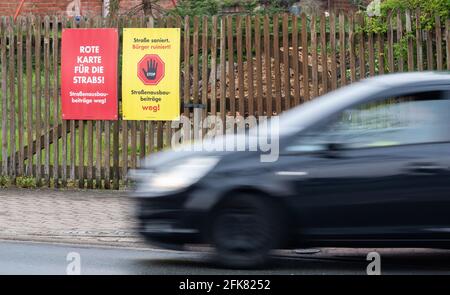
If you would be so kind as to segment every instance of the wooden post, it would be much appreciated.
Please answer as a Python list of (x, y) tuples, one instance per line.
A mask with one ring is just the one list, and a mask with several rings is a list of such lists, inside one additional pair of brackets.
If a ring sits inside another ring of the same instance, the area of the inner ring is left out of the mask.
[(274, 62), (275, 96), (275, 110), (277, 115), (281, 114), (282, 109), (282, 105), (281, 82), (280, 60), (279, 27), (279, 16), (274, 14), (273, 21), (273, 27), (274, 35), (273, 42), (274, 58)]
[(252, 19), (249, 15), (246, 18), (246, 26), (245, 30), (246, 36), (246, 46), (247, 72), (248, 102), (248, 113), (250, 116), (254, 116), (255, 109), (254, 108), (254, 79), (253, 75), (254, 71), (253, 64), (253, 59), (252, 48), (253, 50), (252, 41)]
[(271, 46), (269, 22), (269, 16), (265, 14), (264, 21), (263, 29), (264, 35), (264, 51), (265, 73), (265, 81), (266, 85), (265, 100), (265, 112), (266, 116), (271, 117), (272, 115), (273, 102), (272, 85), (271, 54)]
[(282, 40), (283, 44), (283, 65), (284, 73), (283, 77), (284, 99), (285, 99), (284, 110), (288, 110), (291, 106), (291, 87), (290, 83), (289, 54), (289, 40), (288, 27), (289, 23), (288, 14), (283, 14), (282, 27), (282, 32), (283, 36)]

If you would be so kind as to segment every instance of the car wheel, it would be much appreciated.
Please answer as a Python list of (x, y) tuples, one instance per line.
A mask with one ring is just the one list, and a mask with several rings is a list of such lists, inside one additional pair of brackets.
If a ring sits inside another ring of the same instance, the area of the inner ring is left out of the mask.
[(219, 206), (219, 207), (214, 213), (211, 229), (211, 239), (216, 251), (216, 259), (218, 263), (226, 267), (235, 268), (254, 268), (264, 266), (269, 260), (269, 251), (279, 246), (281, 231), (278, 226), (279, 222), (273, 208), (269, 202), (252, 195), (240, 195), (232, 198)]

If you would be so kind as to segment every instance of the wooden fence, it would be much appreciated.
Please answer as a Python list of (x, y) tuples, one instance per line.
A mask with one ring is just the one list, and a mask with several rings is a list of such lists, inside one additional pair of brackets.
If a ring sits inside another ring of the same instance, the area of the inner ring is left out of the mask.
[[(386, 21), (387, 32), (368, 33), (364, 29), (364, 17), (359, 14), (337, 14), (310, 16), (277, 15), (271, 16), (238, 16), (178, 18), (172, 17), (156, 20), (142, 17), (110, 19), (95, 18), (82, 20), (78, 23), (72, 19), (53, 17), (39, 17), (19, 18), (15, 23), (9, 18), (3, 18), (0, 24), (0, 100), (1, 133), (0, 175), (7, 176), (12, 182), (30, 178), (38, 185), (61, 187), (75, 185), (81, 188), (118, 188), (127, 181), (127, 169), (139, 167), (142, 159), (158, 150), (169, 147), (173, 131), (169, 122), (155, 121), (65, 121), (60, 118), (60, 67), (61, 29), (68, 27), (181, 27), (181, 101), (182, 113), (192, 119), (193, 109), (200, 108), (203, 117), (209, 114), (220, 115), (224, 121), (229, 115), (275, 115), (324, 93), (366, 77), (394, 72), (450, 69), (449, 35), (449, 20), (435, 19), (436, 27), (429, 31), (422, 29), (418, 12), (392, 13)], [(119, 93), (119, 113), (121, 100)]]

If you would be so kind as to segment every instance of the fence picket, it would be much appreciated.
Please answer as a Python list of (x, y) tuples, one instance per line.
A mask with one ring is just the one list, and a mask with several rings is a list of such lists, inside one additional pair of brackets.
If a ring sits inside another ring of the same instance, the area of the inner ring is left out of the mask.
[[(22, 34), (23, 26), (23, 21), (22, 17), (19, 17), (16, 24), (17, 26), (17, 82), (17, 102), (18, 106), (17, 113), (17, 126), (18, 130), (24, 130), (23, 121), (23, 114), (24, 116), (23, 107), (23, 90), (24, 86), (23, 81), (23, 32)], [(18, 175), (21, 176), (24, 174), (24, 153), (23, 132), (18, 132), (18, 162)]]
[[(293, 93), (294, 105), (298, 105), (300, 102), (300, 96), (304, 102), (305, 93), (304, 95), (305, 89), (303, 84), (302, 86), (303, 95), (301, 97), (300, 89), (300, 70), (299, 63), (300, 65), (299, 52), (299, 43), (298, 36), (299, 38), (298, 25), (298, 20), (297, 16), (292, 16), (292, 49), (291, 62), (286, 65), (292, 65), (293, 75)], [(304, 70), (303, 66), (305, 62), (303, 48), (302, 46), (302, 64), (301, 62), (302, 68), (300, 69)], [(304, 31), (302, 26), (301, 37), (303, 38)]]
[(349, 37), (348, 35), (349, 43), (349, 48), (350, 68), (350, 82), (352, 83), (356, 81), (356, 71), (355, 52), (356, 48), (355, 44), (354, 23), (354, 17), (353, 13), (350, 13), (348, 22), (349, 24)]
[(233, 16), (229, 15), (226, 22), (227, 26), (227, 36), (228, 62), (227, 60), (228, 65), (227, 69), (228, 83), (228, 98), (230, 107), (229, 109), (232, 117), (236, 116), (236, 97), (234, 81), (235, 81), (234, 72), (234, 56), (233, 23)]
[(326, 24), (326, 20), (325, 13), (322, 13), (320, 17), (320, 45), (321, 55), (322, 77), (321, 75), (322, 83), (322, 93), (320, 94), (324, 94), (329, 91), (328, 90), (328, 64), (327, 43)]
[[(105, 143), (104, 148), (104, 168), (105, 172), (104, 173), (104, 185), (105, 189), (109, 189), (111, 185), (110, 184), (110, 169), (111, 165), (110, 160), (110, 138), (111, 140), (110, 131), (110, 121), (105, 121), (104, 124)], [(80, 125), (79, 128), (81, 127)]]
[[(2, 103), (2, 117), (1, 121), (2, 125), (2, 163), (1, 165), (2, 167), (1, 171), (2, 175), (8, 175), (8, 161), (7, 163), (8, 154), (7, 121), (8, 114), (7, 91), (7, 43), (7, 35), (6, 30), (5, 19), (3, 18), (0, 23), (1, 43), (0, 56), (1, 54), (1, 81)], [(26, 76), (30, 77), (31, 75)]]
[(245, 35), (246, 33), (246, 60), (247, 64), (246, 68), (247, 72), (247, 86), (248, 98), (247, 96), (248, 104), (248, 115), (254, 115), (254, 102), (253, 98), (254, 92), (253, 66), (253, 61), (252, 48), (253, 50), (252, 41), (252, 19), (249, 15), (246, 18)]
[(393, 14), (389, 13), (388, 18), (387, 41), (387, 45), (388, 43), (387, 49), (388, 71), (391, 73), (395, 72), (394, 63), (394, 36), (394, 30), (392, 22), (392, 15)]
[(337, 89), (337, 72), (336, 51), (336, 32), (335, 13), (331, 12), (329, 17), (330, 35), (330, 46), (331, 72), (331, 90), (333, 90)]
[[(56, 187), (58, 186), (59, 176), (59, 144), (58, 131), (57, 133), (59, 122), (59, 36), (58, 38), (59, 30), (59, 19), (56, 15), (53, 19), (53, 34), (52, 53), (53, 59), (52, 63), (53, 67), (53, 80), (52, 84), (53, 90), (52, 94), (53, 98), (53, 163), (53, 177), (54, 183)], [(40, 42), (40, 36), (39, 38), (39, 44)], [(40, 28), (40, 21), (39, 26)]]
[(411, 37), (412, 35), (412, 25), (411, 14), (410, 10), (406, 10), (405, 15), (405, 22), (407, 41), (408, 45), (407, 46), (407, 59), (408, 71), (414, 71), (414, 58), (413, 45), (413, 41)]
[[(279, 20), (278, 15), (275, 15), (273, 19), (273, 31), (274, 35), (273, 39), (274, 61), (274, 73), (275, 95), (274, 93), (275, 101), (275, 111), (277, 115), (281, 113), (282, 109), (282, 105), (281, 103), (282, 99), (281, 88), (281, 77), (280, 64), (280, 60), (279, 25)], [(249, 96), (249, 100), (251, 99)]]
[(291, 94), (290, 79), (289, 46), (289, 37), (288, 32), (289, 20), (287, 14), (283, 14), (282, 27), (283, 41), (282, 39), (283, 45), (283, 67), (284, 73), (283, 77), (284, 93), (284, 101), (285, 99), (284, 110), (291, 108)]
[(192, 39), (193, 53), (192, 51), (193, 57), (193, 62), (192, 64), (193, 70), (192, 93), (193, 103), (197, 105), (198, 105), (199, 101), (199, 46), (199, 17), (194, 15), (193, 20), (193, 35)]
[(242, 19), (240, 16), (236, 16), (236, 39), (237, 62), (238, 64), (238, 95), (239, 113), (242, 117), (245, 112), (245, 108), (244, 85), (244, 73), (243, 54), (242, 31)]
[[(102, 137), (103, 130), (102, 129), (103, 121), (96, 121), (95, 124), (96, 149), (95, 166), (95, 188), (99, 189), (102, 188), (102, 181), (103, 177), (102, 172)], [(125, 171), (121, 171), (124, 173), (124, 179), (126, 179), (126, 168), (127, 168), (122, 158), (123, 169), (124, 167)], [(122, 137), (125, 134), (127, 129), (123, 127), (122, 132)], [(126, 122), (125, 120), (121, 122)], [(127, 145), (123, 145), (124, 147)], [(123, 149), (126, 150), (126, 148)]]
[(431, 30), (427, 30), (429, 31), (425, 31), (426, 41), (426, 46), (427, 64), (427, 69), (429, 70), (433, 70), (434, 68), (433, 49), (433, 35)]
[(436, 47), (436, 69), (439, 71), (443, 70), (443, 63), (442, 48), (441, 43), (442, 45), (442, 32), (440, 16), (437, 13), (435, 16), (435, 33), (436, 39), (435, 37)]
[(309, 53), (308, 46), (308, 40), (307, 17), (305, 13), (302, 13), (301, 18), (301, 23), (302, 31), (301, 36), (302, 56), (303, 64), (302, 68), (303, 90), (303, 97), (302, 101), (304, 102), (309, 100), (310, 98), (309, 79), (309, 72), (308, 51)]
[(10, 99), (9, 108), (9, 113), (10, 141), (9, 148), (10, 156), (9, 154), (10, 170), (10, 175), (14, 182), (16, 175), (16, 128), (15, 119), (16, 113), (15, 108), (16, 104), (15, 91), (16, 93), (15, 76), (15, 34), (13, 24), (9, 23), (8, 27), (9, 61), (9, 81), (10, 79), (9, 88), (9, 101)]
[(317, 97), (319, 92), (318, 77), (318, 65), (317, 58), (318, 60), (317, 48), (318, 50), (317, 43), (316, 23), (316, 19), (314, 14), (311, 17), (311, 48), (312, 70), (312, 75), (311, 73), (312, 81), (312, 96), (313, 98)]
[[(62, 187), (67, 187), (68, 172), (67, 168), (68, 168), (67, 164), (68, 152), (68, 141), (67, 143), (68, 135), (69, 121), (65, 120), (61, 120), (61, 183)], [(65, 16), (63, 16), (61, 20), (61, 30), (65, 29), (67, 25), (67, 20)]]
[[(202, 22), (202, 72), (201, 76), (202, 86), (202, 96), (201, 100), (203, 107), (202, 115), (202, 119), (207, 118), (208, 108), (208, 88), (209, 84), (208, 77), (208, 28), (209, 30), (208, 23), (208, 17), (204, 15)], [(167, 125), (168, 127), (168, 132), (170, 135), (170, 121)], [(204, 134), (204, 130), (202, 127), (202, 135)], [(168, 141), (170, 141), (171, 137), (168, 137)]]
[(385, 65), (384, 40), (384, 36), (381, 36), (381, 33), (377, 33), (377, 43), (378, 55), (377, 59), (378, 63), (378, 73), (379, 75), (383, 75), (385, 72)]
[[(78, 170), (77, 172), (76, 165), (76, 149), (77, 151), (76, 144), (76, 128), (78, 125), (76, 120), (70, 120), (68, 121), (70, 132), (70, 140), (69, 138), (70, 152), (69, 156), (70, 158), (70, 169), (69, 176), (72, 181), (76, 181)], [(76, 23), (74, 18), (72, 18), (72, 20), (68, 22), (68, 27), (70, 28), (74, 28), (76, 27)]]
[(345, 16), (341, 11), (339, 14), (339, 52), (340, 74), (341, 81), (340, 82), (340, 86), (344, 86), (347, 84), (346, 73), (346, 46), (345, 21)]
[[(119, 156), (119, 140), (120, 122), (119, 120), (112, 122), (113, 126), (113, 148), (112, 146), (113, 157), (112, 162), (113, 160), (113, 184), (112, 188), (116, 190), (118, 190), (120, 186), (119, 180), (120, 178)], [(144, 135), (145, 137), (145, 133), (144, 131)]]
[(447, 66), (447, 70), (450, 70), (450, 20), (447, 20), (446, 23), (446, 29), (445, 27), (446, 35), (446, 56)]
[(217, 90), (216, 86), (217, 78), (217, 37), (218, 23), (217, 16), (213, 16), (212, 21), (212, 25), (211, 48), (211, 75), (209, 80), (211, 84), (210, 101), (210, 111), (211, 115), (216, 116), (217, 114)]
[[(219, 103), (220, 105), (219, 109), (220, 115), (222, 122), (221, 121), (222, 126), (222, 130), (225, 130), (226, 105), (226, 64), (225, 66), (226, 60), (226, 27), (225, 18), (221, 16), (220, 21), (220, 99)], [(186, 57), (189, 58), (189, 55)]]
[[(183, 41), (184, 51), (184, 60), (183, 58), (184, 66), (184, 94), (183, 113), (185, 117), (190, 118), (190, 114), (188, 106), (190, 102), (190, 19), (188, 15), (184, 19), (184, 37)], [(183, 137), (185, 140), (191, 137), (188, 132), (189, 128), (183, 128), (184, 132)], [(220, 84), (225, 83), (223, 79)], [(221, 98), (222, 101), (222, 95)], [(187, 126), (182, 126), (185, 127)]]
[(78, 159), (78, 188), (83, 189), (85, 184), (84, 183), (85, 178), (84, 169), (84, 152), (85, 126), (85, 121), (83, 120), (78, 120), (78, 155), (77, 153)]
[(268, 117), (272, 116), (273, 101), (272, 84), (272, 70), (271, 47), (269, 23), (269, 17), (267, 14), (264, 18), (263, 32), (264, 36), (264, 49), (265, 71), (265, 81), (266, 85), (265, 98), (265, 112)]
[(50, 62), (51, 56), (50, 49), (51, 39), (50, 22), (50, 18), (47, 16), (44, 21), (44, 30), (45, 38), (48, 42), (45, 42), (44, 57), (44, 66), (45, 70), (44, 77), (45, 81), (44, 88), (45, 88), (44, 93), (45, 98), (44, 107), (44, 133), (45, 163), (44, 166), (44, 176), (46, 184), (50, 186), (50, 127), (50, 121), (51, 113), (50, 109), (51, 103), (51, 91), (50, 87), (51, 83), (50, 70)]
[(261, 34), (260, 21), (259, 16), (256, 16), (254, 20), (255, 40), (254, 46), (255, 46), (256, 71), (256, 108), (257, 116), (263, 116), (263, 82), (262, 69), (261, 54), (262, 56), (261, 49)]
[[(359, 74), (360, 72), (359, 78), (363, 80), (366, 76), (366, 57), (365, 59), (366, 53), (365, 39), (365, 35), (362, 31), (359, 34), (359, 68), (360, 66)], [(359, 15), (359, 24), (362, 29), (364, 26), (364, 15), (360, 14)]]
[(367, 46), (368, 54), (369, 74), (371, 78), (372, 77), (375, 75), (375, 55), (374, 51), (375, 51), (373, 36), (373, 33), (369, 32), (371, 33), (368, 33), (368, 42)]
[(32, 23), (33, 19), (31, 18), (27, 20), (26, 51), (26, 56), (25, 60), (26, 64), (27, 84), (27, 139), (27, 175), (32, 176), (36, 175), (33, 171), (33, 107), (33, 77), (32, 70), (33, 72), (32, 49), (33, 34), (32, 27)]
[[(403, 32), (402, 15), (400, 11), (401, 10), (397, 10), (397, 41), (396, 39), (397, 44), (401, 44), (403, 37)], [(398, 56), (397, 63), (398, 61), (398, 72), (403, 72), (404, 70), (403, 65), (404, 67), (404, 63), (403, 54), (399, 53)]]
[(418, 9), (417, 8), (415, 16), (416, 32), (416, 49), (417, 69), (419, 71), (423, 71), (423, 57), (422, 32), (420, 18), (420, 10)]

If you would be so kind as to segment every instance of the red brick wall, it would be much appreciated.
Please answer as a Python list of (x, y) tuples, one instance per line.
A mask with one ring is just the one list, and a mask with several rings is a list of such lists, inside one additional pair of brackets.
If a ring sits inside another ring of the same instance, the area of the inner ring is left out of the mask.
[(350, 10), (355, 9), (355, 6), (349, 1), (351, 0), (333, 0), (331, 4), (333, 8), (333, 9), (338, 10)]
[(121, 13), (126, 12), (126, 11), (131, 9), (142, 3), (142, 1), (140, 0), (121, 0), (120, 3), (120, 11)]
[[(357, 9), (357, 6), (353, 4), (353, 2), (349, 0), (332, 0), (331, 2), (332, 4), (330, 5), (334, 6), (334, 9), (339, 10), (353, 10)], [(365, 0), (362, 2), (366, 5), (367, 5), (373, 0)]]
[[(343, 10), (347, 11), (350, 10), (354, 10), (358, 8), (353, 4), (354, 3), (350, 0), (329, 0), (331, 1), (325, 0), (321, 0), (319, 1), (323, 2), (323, 8), (324, 6), (327, 10), (328, 9), (328, 5), (330, 6), (329, 9), (332, 10), (337, 10), (335, 11)], [(366, 5), (372, 1), (373, 0), (365, 0), (363, 1)]]
[[(37, 15), (59, 15), (66, 14), (68, 7), (72, 0), (25, 0), (24, 4), (20, 12), (20, 15), (28, 15), (32, 14)], [(81, 14), (86, 16), (95, 15), (100, 15), (102, 11), (102, 0), (81, 0)], [(0, 15), (6, 15), (10, 16), (14, 14), (19, 5), (20, 0), (2, 0), (0, 4)]]
[[(24, 4), (19, 15), (28, 15), (32, 14), (37, 15), (62, 15), (67, 13), (68, 5), (74, 1), (72, 0), (25, 0)], [(81, 15), (87, 16), (102, 15), (103, 0), (80, 0), (81, 4)], [(19, 6), (20, 0), (0, 0), (0, 16), (13, 16), (15, 13), (18, 6)], [(120, 11), (125, 12), (142, 3), (142, 0), (121, 0), (120, 5)], [(166, 0), (161, 2), (164, 7), (171, 7), (171, 0)]]

